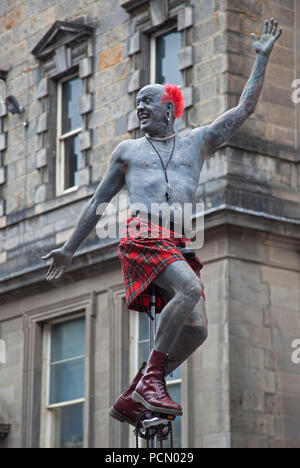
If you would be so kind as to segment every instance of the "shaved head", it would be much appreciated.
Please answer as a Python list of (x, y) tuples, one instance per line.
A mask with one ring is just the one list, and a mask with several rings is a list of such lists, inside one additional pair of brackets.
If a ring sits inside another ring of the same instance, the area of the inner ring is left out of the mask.
[(140, 90), (138, 94), (146, 92), (149, 92), (158, 93), (162, 95), (166, 92), (165, 91), (164, 85), (158, 84), (151, 84), (144, 87)]

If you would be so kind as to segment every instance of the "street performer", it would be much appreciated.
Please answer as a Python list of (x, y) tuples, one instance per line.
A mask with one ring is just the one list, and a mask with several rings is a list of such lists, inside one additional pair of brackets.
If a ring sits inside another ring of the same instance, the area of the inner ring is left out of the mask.
[(102, 204), (107, 204), (126, 184), (132, 205), (142, 204), (146, 209), (133, 212), (128, 220), (119, 248), (128, 308), (143, 312), (149, 308), (149, 286), (154, 282), (158, 291), (158, 308), (161, 314), (153, 348), (145, 368), (140, 370), (127, 391), (118, 398), (110, 409), (110, 415), (119, 420), (135, 424), (138, 415), (146, 408), (160, 413), (177, 416), (182, 414), (182, 407), (172, 400), (167, 391), (165, 376), (188, 358), (207, 339), (207, 321), (205, 309), (204, 287), (200, 278), (201, 262), (196, 258), (187, 262), (179, 248), (187, 246), (184, 232), (178, 232), (172, 219), (166, 228), (158, 216), (155, 223), (151, 215), (153, 206), (162, 203), (182, 205), (194, 202), (200, 174), (206, 157), (212, 154), (232, 136), (255, 110), (261, 93), (269, 57), (276, 41), (282, 32), (274, 18), (265, 22), (261, 39), (252, 34), (256, 58), (253, 70), (237, 106), (226, 112), (209, 125), (194, 129), (185, 136), (177, 136), (174, 132), (174, 121), (183, 115), (184, 101), (180, 89), (173, 85), (149, 85), (140, 90), (137, 96), (137, 112), (141, 129), (146, 135), (140, 139), (122, 141), (113, 152), (108, 169), (91, 200), (87, 204), (70, 238), (63, 247), (49, 253), (43, 260), (53, 259), (46, 277), (49, 281), (60, 279), (70, 263), (75, 252), (98, 222), (101, 216), (96, 209)]

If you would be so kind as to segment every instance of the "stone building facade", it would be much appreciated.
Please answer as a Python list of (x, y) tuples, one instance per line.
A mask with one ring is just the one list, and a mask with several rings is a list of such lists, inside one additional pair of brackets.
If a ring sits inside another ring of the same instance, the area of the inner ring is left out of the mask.
[[(285, 31), (270, 59), (264, 90), (256, 112), (228, 144), (207, 160), (199, 182), (198, 201), (205, 202), (205, 244), (198, 254), (204, 263), (203, 276), (206, 291), (209, 337), (205, 345), (183, 365), (177, 380), (170, 383), (179, 390), (184, 415), (178, 426), (177, 446), (193, 448), (300, 448), (300, 365), (297, 352), (300, 338), (300, 194), (300, 107), (292, 102), (292, 83), (300, 74), (300, 4), (295, 0), (99, 0), (2, 0), (0, 6), (0, 78), (6, 82), (6, 96), (14, 96), (24, 109), (23, 113), (12, 114), (8, 105), (0, 104), (0, 448), (81, 446), (88, 447), (129, 447), (132, 443), (131, 430), (108, 417), (107, 409), (134, 374), (143, 340), (139, 333), (142, 321), (125, 309), (121, 270), (117, 252), (118, 240), (100, 240), (93, 232), (80, 249), (64, 279), (52, 285), (45, 281), (46, 268), (39, 258), (68, 239), (82, 209), (103, 176), (112, 150), (121, 140), (140, 136), (134, 106), (138, 88), (155, 79), (159, 59), (158, 38), (173, 31), (180, 40), (177, 53), (181, 84), (187, 105), (180, 132), (208, 123), (237, 102), (255, 61), (249, 32), (259, 33), (265, 18), (276, 16)], [(73, 99), (72, 89), (81, 91), (77, 104)]]

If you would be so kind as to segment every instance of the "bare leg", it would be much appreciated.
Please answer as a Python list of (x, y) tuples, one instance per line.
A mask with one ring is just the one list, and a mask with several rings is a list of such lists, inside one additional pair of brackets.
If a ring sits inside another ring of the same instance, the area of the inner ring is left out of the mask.
[(207, 321), (205, 311), (205, 302), (203, 296), (196, 306), (192, 315), (187, 320), (178, 338), (169, 351), (168, 362), (168, 371), (172, 372), (178, 367), (206, 341), (207, 337)]
[(169, 301), (162, 311), (154, 345), (154, 349), (164, 354), (168, 354), (178, 339), (188, 318), (191, 318), (194, 310), (202, 295), (203, 289), (203, 285), (188, 263), (184, 261), (179, 261), (171, 264), (155, 279), (154, 283), (165, 290), (171, 299)]
[(203, 290), (203, 285), (188, 263), (185, 261), (176, 261), (168, 266), (154, 281), (156, 285), (163, 288), (171, 295), (171, 299), (162, 310), (159, 324), (154, 343), (154, 348), (151, 352), (144, 374), (132, 394), (132, 398), (135, 402), (143, 404), (147, 409), (173, 415), (182, 415), (182, 409), (180, 405), (172, 400), (167, 390), (165, 378), (166, 370), (166, 366), (168, 366), (168, 353), (180, 335), (188, 317), (192, 312), (202, 296)]
[[(205, 300), (202, 296), (191, 313), (188, 316), (180, 334), (168, 353), (168, 373), (173, 372), (178, 367), (206, 341), (208, 335), (207, 330), (208, 326), (205, 305)], [(173, 297), (165, 290), (159, 288), (159, 292), (168, 303)]]

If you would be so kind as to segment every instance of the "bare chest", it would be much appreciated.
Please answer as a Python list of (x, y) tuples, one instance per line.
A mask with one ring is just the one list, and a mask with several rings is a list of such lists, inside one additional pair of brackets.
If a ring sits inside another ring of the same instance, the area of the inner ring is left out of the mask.
[(165, 196), (168, 191), (172, 194), (168, 201), (184, 202), (192, 200), (196, 191), (202, 166), (199, 151), (191, 145), (185, 144), (179, 140), (175, 145), (174, 152), (171, 144), (165, 149), (157, 145), (155, 150), (148, 141), (140, 142), (136, 147), (134, 153), (131, 153), (130, 158), (127, 164), (126, 183), (132, 198), (154, 200), (164, 200)]
[(155, 144), (155, 148), (151, 147), (150, 144), (144, 144), (141, 148), (137, 148), (137, 150), (129, 165), (129, 169), (137, 169), (145, 171), (163, 171), (167, 170), (175, 172), (179, 172), (184, 171), (192, 174), (199, 166), (199, 159), (193, 148), (187, 148), (182, 145), (176, 145), (174, 149), (170, 144), (168, 148), (163, 148)]

